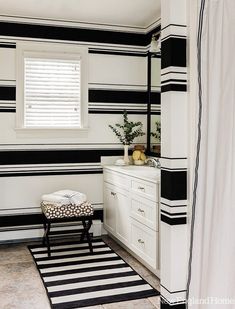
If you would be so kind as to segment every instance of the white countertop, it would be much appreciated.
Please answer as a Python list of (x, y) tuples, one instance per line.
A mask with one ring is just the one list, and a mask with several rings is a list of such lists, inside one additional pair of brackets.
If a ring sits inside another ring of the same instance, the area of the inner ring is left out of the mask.
[(112, 165), (105, 165), (104, 168), (109, 170), (114, 171), (127, 175), (155, 183), (159, 183), (160, 181), (160, 169), (152, 167), (146, 166), (128, 165), (124, 166)]

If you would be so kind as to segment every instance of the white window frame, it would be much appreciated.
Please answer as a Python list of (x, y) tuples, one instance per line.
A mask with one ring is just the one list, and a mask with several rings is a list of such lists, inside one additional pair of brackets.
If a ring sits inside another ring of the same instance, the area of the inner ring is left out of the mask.
[[(53, 43), (29, 42), (20, 42), (16, 44), (16, 130), (81, 130), (83, 131), (88, 129), (88, 48), (86, 47), (77, 46), (59, 43), (60, 44)], [(81, 91), (80, 112), (80, 126), (78, 127), (75, 126), (71, 127), (33, 127), (25, 126), (24, 120), (25, 110), (24, 90), (25, 86), (24, 79), (24, 61), (25, 57), (41, 57), (47, 59), (80, 59), (81, 63), (80, 65), (81, 75), (81, 83), (80, 87)]]

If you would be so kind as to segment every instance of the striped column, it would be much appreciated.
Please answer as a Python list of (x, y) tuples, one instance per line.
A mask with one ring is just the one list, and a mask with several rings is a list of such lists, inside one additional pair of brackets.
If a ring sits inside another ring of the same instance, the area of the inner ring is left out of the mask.
[(187, 32), (186, 23), (186, 0), (161, 0), (161, 15), (162, 26), (161, 39), (161, 53), (162, 57), (161, 72), (161, 128), (162, 132), (161, 157), (161, 163), (162, 167), (161, 176), (161, 308), (185, 308), (187, 268), (187, 254), (188, 250), (187, 243), (187, 143), (188, 136), (187, 123), (187, 78), (186, 55), (186, 36)]

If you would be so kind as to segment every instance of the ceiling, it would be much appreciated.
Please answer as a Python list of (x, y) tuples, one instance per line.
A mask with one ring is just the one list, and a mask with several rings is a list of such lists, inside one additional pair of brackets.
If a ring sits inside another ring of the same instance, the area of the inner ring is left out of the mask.
[(161, 0), (19, 0), (0, 0), (0, 15), (19, 16), (24, 17), (39, 18), (66, 21), (100, 24), (144, 28), (146, 28), (160, 18), (160, 4)]

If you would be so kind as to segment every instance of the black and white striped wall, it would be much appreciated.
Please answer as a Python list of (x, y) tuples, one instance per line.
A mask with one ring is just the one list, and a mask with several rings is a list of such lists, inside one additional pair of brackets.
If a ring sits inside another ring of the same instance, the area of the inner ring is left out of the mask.
[[(160, 30), (159, 21), (146, 28), (134, 28), (65, 22), (56, 22), (45, 20), (0, 16), (0, 193), (1, 197), (0, 212), (0, 241), (12, 240), (37, 237), (41, 236), (40, 196), (45, 193), (65, 188), (84, 191), (95, 208), (97, 221), (102, 219), (103, 196), (101, 158), (107, 158), (111, 156), (119, 156), (123, 154), (122, 146), (108, 127), (108, 124), (113, 124), (122, 120), (123, 108), (127, 110), (132, 120), (142, 121), (146, 129), (147, 93), (147, 50), (153, 33)], [(15, 62), (17, 43), (21, 41), (38, 41), (53, 44), (74, 44), (88, 47), (89, 55), (89, 128), (88, 132), (66, 131), (21, 131), (15, 129), (15, 118), (17, 105), (16, 98), (16, 69)], [(153, 93), (156, 104), (160, 107), (159, 89)], [(136, 141), (142, 144), (147, 141), (145, 136)]]
[(161, 176), (161, 308), (174, 308), (178, 309), (185, 308), (186, 288), (187, 260), (187, 161), (188, 154), (187, 145), (188, 134), (187, 125), (187, 76), (186, 53), (187, 32), (186, 21), (186, 0), (161, 0), (161, 19), (162, 23), (161, 40), (161, 53), (162, 57), (161, 72), (161, 99), (162, 103), (161, 112), (161, 138), (162, 142), (161, 147), (161, 163), (162, 167)]

